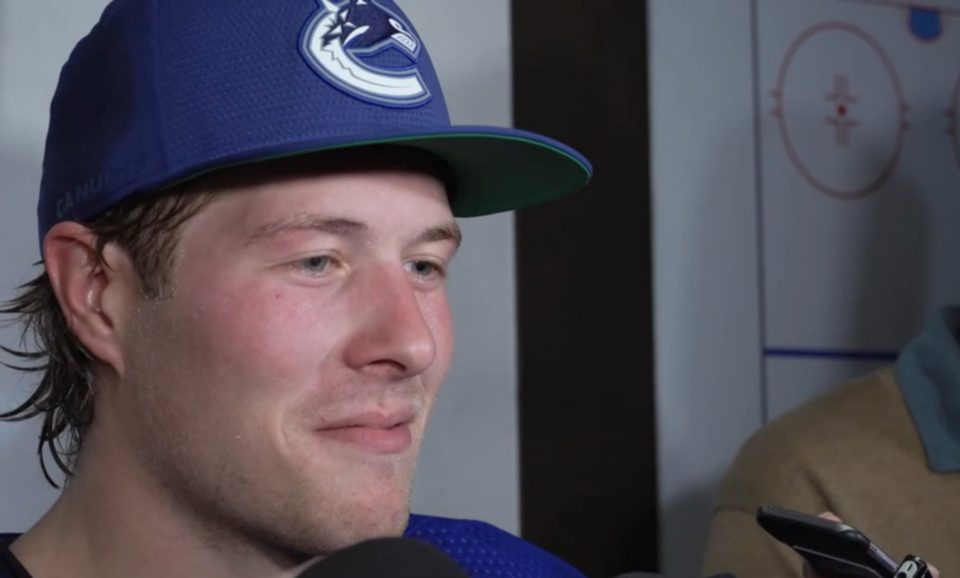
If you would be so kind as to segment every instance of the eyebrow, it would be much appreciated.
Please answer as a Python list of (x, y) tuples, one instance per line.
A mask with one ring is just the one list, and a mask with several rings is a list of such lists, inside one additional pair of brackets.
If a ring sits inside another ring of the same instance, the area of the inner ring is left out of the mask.
[[(302, 214), (282, 218), (269, 222), (254, 229), (247, 237), (245, 244), (249, 245), (288, 233), (302, 231), (314, 231), (343, 237), (356, 236), (368, 232), (368, 226), (362, 222), (346, 218), (324, 216), (313, 214)], [(423, 231), (413, 240), (413, 244), (417, 244), (441, 242), (450, 242), (458, 249), (462, 241), (462, 233), (455, 221), (450, 221), (441, 225), (427, 228)]]
[(271, 221), (256, 228), (248, 235), (245, 244), (249, 245), (288, 233), (302, 231), (315, 231), (340, 236), (355, 236), (366, 231), (368, 226), (358, 221), (344, 218), (327, 217), (313, 214), (301, 214), (286, 217)]
[(417, 244), (441, 242), (449, 242), (453, 244), (455, 248), (459, 248), (462, 242), (462, 232), (454, 220), (442, 225), (428, 228), (416, 237), (413, 244)]

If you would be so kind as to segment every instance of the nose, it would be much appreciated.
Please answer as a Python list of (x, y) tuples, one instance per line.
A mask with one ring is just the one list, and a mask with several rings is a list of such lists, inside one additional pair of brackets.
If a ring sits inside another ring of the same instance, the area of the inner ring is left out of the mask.
[(379, 373), (384, 377), (397, 379), (411, 377), (421, 373), (431, 366), (435, 359), (437, 350), (435, 336), (424, 307), (425, 295), (414, 288), (407, 277), (408, 273), (401, 268), (394, 270), (385, 267), (357, 281), (364, 286), (358, 293), (355, 305), (357, 325), (346, 349), (346, 362), (352, 369)]

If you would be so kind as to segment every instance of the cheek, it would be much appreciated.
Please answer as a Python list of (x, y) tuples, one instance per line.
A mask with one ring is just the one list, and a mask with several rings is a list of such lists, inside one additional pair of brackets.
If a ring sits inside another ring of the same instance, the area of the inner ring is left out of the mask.
[[(206, 341), (213, 343), (217, 354), (217, 363), (228, 369), (241, 369), (248, 375), (270, 376), (271, 381), (288, 382), (298, 373), (315, 370), (325, 355), (333, 346), (335, 315), (323, 315), (324, 307), (309, 295), (299, 295), (295, 292), (274, 290), (265, 286), (234, 286), (224, 290), (215, 302), (200, 305), (200, 316), (203, 320), (202, 332)], [(326, 317), (322, 332), (316, 319), (321, 316)]]
[(338, 327), (336, 308), (327, 307), (322, 296), (313, 291), (283, 287), (268, 280), (219, 274), (215, 271), (193, 274), (178, 296), (193, 331), (191, 349), (188, 353), (222, 395), (244, 395), (246, 404), (275, 409), (293, 396), (282, 394), (301, 391), (314, 385), (318, 369), (335, 344)]

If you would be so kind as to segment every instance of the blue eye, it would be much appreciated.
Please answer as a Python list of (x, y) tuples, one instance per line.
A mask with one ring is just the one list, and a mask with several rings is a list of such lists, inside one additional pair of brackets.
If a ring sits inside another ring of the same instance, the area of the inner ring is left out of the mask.
[(426, 278), (435, 275), (443, 277), (445, 274), (444, 269), (438, 264), (428, 261), (421, 260), (408, 263), (409, 270), (414, 274), (420, 277)]
[(298, 261), (297, 266), (301, 269), (307, 271), (305, 272), (316, 274), (321, 273), (331, 264), (332, 260), (329, 256), (314, 256)]

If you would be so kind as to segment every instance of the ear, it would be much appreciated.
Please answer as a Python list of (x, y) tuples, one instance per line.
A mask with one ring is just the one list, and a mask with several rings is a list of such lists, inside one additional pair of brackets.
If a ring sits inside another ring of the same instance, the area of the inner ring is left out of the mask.
[(91, 355), (111, 367), (120, 376), (124, 371), (123, 362), (122, 335), (130, 319), (138, 292), (138, 278), (129, 257), (115, 245), (109, 243), (104, 249), (102, 259), (97, 256), (96, 237), (88, 228), (73, 222), (62, 222), (53, 227), (44, 240), (44, 265), (68, 327)]

